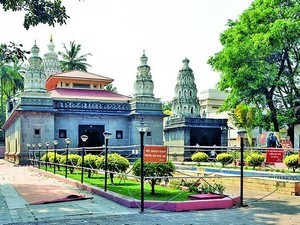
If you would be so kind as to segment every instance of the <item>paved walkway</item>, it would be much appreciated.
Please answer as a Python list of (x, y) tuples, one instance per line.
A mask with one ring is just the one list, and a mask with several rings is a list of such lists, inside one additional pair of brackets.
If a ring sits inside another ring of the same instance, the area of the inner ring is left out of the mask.
[[(286, 225), (295, 225), (300, 223), (300, 196), (294, 196), (280, 195), (275, 193), (262, 199), (258, 199), (268, 194), (268, 193), (250, 190), (244, 190), (245, 201), (244, 202), (248, 207), (220, 210), (201, 211), (189, 212), (171, 212), (155, 211), (146, 209), (144, 213), (140, 213), (138, 209), (131, 209), (115, 203), (99, 196), (88, 193), (67, 185), (54, 179), (43, 176), (27, 167), (16, 166), (3, 160), (0, 160), (0, 224), (39, 224), (44, 225), (65, 224), (85, 224), (118, 225), (196, 225), (204, 224), (209, 225), (221, 224), (228, 225), (267, 225), (271, 224)], [(36, 205), (29, 205), (13, 186), (16, 182), (20, 182), (21, 177), (29, 185), (37, 185), (40, 181), (43, 185), (52, 184), (58, 185), (62, 188), (66, 188), (78, 193), (93, 197), (94, 198), (84, 200), (67, 202)], [(238, 187), (229, 189), (229, 192), (238, 192)]]

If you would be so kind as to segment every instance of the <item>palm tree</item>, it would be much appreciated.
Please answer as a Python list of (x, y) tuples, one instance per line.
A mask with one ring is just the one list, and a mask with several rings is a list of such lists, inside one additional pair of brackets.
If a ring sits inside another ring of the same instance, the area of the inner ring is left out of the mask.
[(82, 55), (79, 55), (81, 49), (81, 45), (79, 44), (75, 44), (75, 41), (71, 41), (73, 42), (70, 42), (70, 49), (67, 48), (65, 44), (63, 44), (63, 48), (65, 49), (65, 52), (59, 52), (58, 54), (64, 59), (60, 61), (60, 63), (62, 71), (78, 70), (87, 71), (87, 67), (91, 66), (90, 64), (86, 63), (87, 61), (86, 57), (91, 55), (90, 53)]
[(112, 85), (114, 84), (109, 83), (111, 84), (106, 85), (104, 88), (105, 90), (117, 93), (117, 88)]

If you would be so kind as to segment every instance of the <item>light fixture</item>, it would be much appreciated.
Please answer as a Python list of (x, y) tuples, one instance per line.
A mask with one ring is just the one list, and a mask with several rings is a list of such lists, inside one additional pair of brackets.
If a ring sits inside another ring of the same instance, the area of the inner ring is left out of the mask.
[(149, 126), (144, 122), (143, 117), (142, 119), (138, 125), (136, 127), (138, 130), (140, 134), (140, 147), (141, 165), (141, 212), (145, 211), (144, 210), (144, 135), (147, 130)]
[(104, 190), (106, 193), (107, 189), (107, 178), (108, 162), (108, 139), (111, 137), (112, 133), (108, 131), (104, 131), (106, 132), (103, 132), (103, 134), (105, 138), (105, 171), (104, 186)]

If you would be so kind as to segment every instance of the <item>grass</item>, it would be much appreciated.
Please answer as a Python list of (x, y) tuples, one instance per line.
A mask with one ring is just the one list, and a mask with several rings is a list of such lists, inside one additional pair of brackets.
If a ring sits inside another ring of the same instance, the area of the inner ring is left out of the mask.
[[(188, 200), (188, 196), (195, 193), (188, 192), (168, 187), (157, 185), (155, 187), (155, 193), (153, 196), (151, 193), (151, 186), (145, 181), (144, 190), (144, 200), (167, 201), (183, 201)], [(108, 175), (107, 186), (108, 190), (125, 196), (139, 200), (141, 197), (141, 191), (140, 182), (136, 180), (129, 179), (125, 179), (118, 176), (114, 176), (114, 184), (111, 184), (109, 176)], [(92, 178), (88, 178), (86, 171), (84, 174), (84, 183), (100, 188), (104, 188), (104, 174), (92, 174)], [(81, 170), (75, 170), (72, 174), (68, 171), (67, 177), (74, 180), (81, 181)], [(60, 175), (65, 176), (65, 167), (61, 167), (60, 170), (56, 170), (56, 174)], [(53, 168), (47, 168), (48, 172), (53, 172)], [(41, 169), (45, 170), (45, 166), (40, 166)]]

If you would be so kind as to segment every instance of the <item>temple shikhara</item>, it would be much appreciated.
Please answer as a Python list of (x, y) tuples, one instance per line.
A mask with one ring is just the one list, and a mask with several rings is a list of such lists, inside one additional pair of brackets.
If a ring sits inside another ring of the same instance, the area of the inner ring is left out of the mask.
[[(114, 81), (109, 77), (77, 70), (65, 72), (61, 72), (58, 57), (54, 50), (55, 46), (51, 38), (48, 48), (48, 52), (41, 59), (39, 48), (35, 42), (32, 48), (24, 78), (24, 90), (19, 96), (9, 100), (7, 104), (7, 118), (4, 125), (6, 146), (5, 158), (17, 164), (27, 164), (28, 151), (27, 144), (50, 142), (50, 148), (54, 139), (59, 141), (57, 148), (64, 148), (66, 137), (71, 139), (70, 147), (82, 147), (80, 136), (84, 134), (89, 137), (85, 145), (89, 147), (102, 146), (104, 142), (103, 131), (111, 131), (110, 146), (131, 146), (140, 144), (140, 136), (136, 126), (143, 119), (149, 126), (145, 136), (145, 144), (149, 145), (178, 144), (191, 145), (200, 144), (227, 144), (224, 140), (227, 134), (220, 129), (225, 126), (227, 121), (223, 119), (208, 119), (200, 116), (200, 107), (193, 73), (190, 67), (188, 58), (183, 60), (183, 66), (179, 72), (175, 89), (175, 95), (172, 105), (173, 114), (169, 119), (162, 111), (162, 104), (159, 98), (154, 97), (154, 86), (147, 57), (144, 51), (140, 59), (140, 64), (137, 68), (137, 73), (132, 97), (105, 90), (105, 86)], [(179, 152), (175, 149), (178, 154), (184, 155), (184, 152)]]

